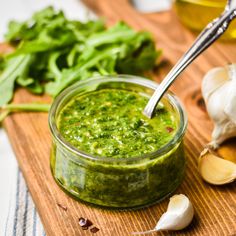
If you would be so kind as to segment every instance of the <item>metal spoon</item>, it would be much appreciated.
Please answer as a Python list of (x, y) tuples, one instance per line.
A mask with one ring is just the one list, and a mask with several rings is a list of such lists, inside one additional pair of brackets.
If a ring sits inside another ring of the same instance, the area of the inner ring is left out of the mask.
[(236, 0), (228, 0), (227, 4), (223, 13), (219, 17), (215, 19), (207, 25), (205, 29), (202, 31), (188, 51), (187, 51), (167, 75), (161, 83), (157, 88), (144, 109), (143, 114), (147, 116), (148, 118), (152, 118), (155, 108), (162, 97), (167, 90), (170, 86), (175, 80), (178, 76), (192, 61), (206, 49), (224, 33), (228, 27), (229, 23), (236, 17)]

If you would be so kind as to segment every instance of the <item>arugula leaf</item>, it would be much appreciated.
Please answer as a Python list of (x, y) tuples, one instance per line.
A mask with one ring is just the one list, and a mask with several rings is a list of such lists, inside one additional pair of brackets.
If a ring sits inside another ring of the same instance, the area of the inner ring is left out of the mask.
[(136, 74), (141, 74), (147, 70), (152, 69), (161, 53), (160, 49), (156, 51), (154, 42), (150, 34), (146, 32), (137, 32), (133, 29), (123, 22), (119, 22), (113, 26), (107, 29), (104, 24), (103, 20), (83, 22), (71, 20), (67, 19), (62, 11), (55, 11), (52, 7), (48, 7), (35, 13), (31, 18), (23, 22), (13, 21), (9, 23), (7, 34), (5, 36), (6, 41), (15, 45), (16, 49), (13, 53), (0, 58), (0, 84), (0, 107), (10, 102), (13, 96), (14, 90), (16, 86), (24, 87), (35, 94), (47, 93), (54, 97), (65, 88), (76, 81), (83, 80), (96, 75), (104, 75), (121, 73)]
[(24, 56), (20, 56), (10, 59), (12, 60), (9, 60), (6, 66), (6, 68), (0, 76), (0, 95), (1, 93), (0, 102), (0, 106), (7, 104), (12, 98), (13, 97), (14, 87), (15, 80), (19, 77), (23, 75), (27, 68), (31, 60), (32, 55), (22, 55)]

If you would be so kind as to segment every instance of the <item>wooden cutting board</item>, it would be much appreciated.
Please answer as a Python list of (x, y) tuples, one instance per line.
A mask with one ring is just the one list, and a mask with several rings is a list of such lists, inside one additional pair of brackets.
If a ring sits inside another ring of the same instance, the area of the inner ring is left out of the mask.
[[(109, 236), (118, 236), (129, 235), (134, 231), (141, 231), (153, 228), (161, 215), (167, 209), (168, 199), (149, 208), (137, 211), (123, 212), (105, 210), (85, 205), (72, 199), (61, 190), (54, 181), (51, 174), (49, 164), (49, 157), (51, 140), (47, 120), (47, 114), (35, 113), (21, 113), (12, 115), (5, 120), (4, 125), (16, 155), (20, 167), (22, 171), (48, 236), (57, 236), (92, 235), (90, 231), (83, 231), (78, 224), (79, 217), (88, 217), (100, 230), (94, 235)], [(204, 182), (200, 177), (197, 170), (197, 159), (202, 148), (210, 139), (210, 135), (213, 126), (205, 110), (200, 90), (200, 86), (203, 75), (212, 67), (225, 65), (229, 62), (236, 62), (236, 44), (228, 44), (216, 43), (189, 67), (173, 86), (171, 90), (178, 95), (187, 109), (189, 120), (188, 130), (185, 139), (185, 147), (187, 159), (187, 168), (185, 177), (183, 182), (176, 192), (186, 194), (194, 205), (196, 214), (192, 223), (188, 228), (180, 232), (171, 234), (172, 235), (236, 235), (236, 183), (220, 187), (212, 186)], [(181, 25), (173, 12), (160, 13), (144, 15), (136, 11), (130, 4), (128, 0), (90, 0), (85, 3), (98, 14), (106, 18), (108, 26), (122, 19), (138, 30), (147, 30), (152, 32), (159, 48), (163, 48), (163, 58), (160, 66), (156, 68), (154, 75), (156, 81), (160, 81), (167, 72), (194, 40), (195, 36)], [(24, 90), (18, 90), (14, 102), (45, 101), (51, 101), (48, 97), (39, 97), (31, 95)], [(67, 212), (57, 205), (58, 203), (67, 207)], [(229, 145), (236, 147), (236, 143), (234, 139)], [(155, 235), (171, 235), (169, 233), (156, 233)], [(232, 154), (236, 152), (235, 148), (231, 150)]]

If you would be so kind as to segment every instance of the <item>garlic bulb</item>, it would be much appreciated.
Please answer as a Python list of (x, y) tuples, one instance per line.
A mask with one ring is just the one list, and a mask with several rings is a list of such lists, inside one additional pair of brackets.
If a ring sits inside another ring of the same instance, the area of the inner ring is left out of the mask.
[(146, 234), (151, 233), (156, 231), (173, 230), (179, 230), (183, 229), (188, 226), (191, 222), (193, 218), (194, 214), (194, 209), (191, 202), (189, 200), (185, 195), (181, 194), (177, 195), (173, 195), (175, 196), (171, 197), (168, 206), (167, 211), (162, 215), (154, 229), (147, 231), (142, 232), (138, 232), (132, 233), (136, 235), (139, 234)]
[(236, 164), (232, 162), (219, 157), (213, 153), (207, 148), (205, 148), (201, 154), (199, 158), (198, 165), (199, 172), (204, 180), (209, 183), (217, 185), (221, 185), (226, 184), (232, 182), (236, 179)]
[(202, 91), (203, 97), (205, 101), (207, 110), (209, 115), (214, 122), (214, 129), (212, 135), (212, 140), (209, 145), (214, 148), (216, 148), (223, 142), (227, 139), (236, 136), (236, 64), (233, 64), (222, 67), (215, 68), (209, 71), (205, 76), (202, 83)]

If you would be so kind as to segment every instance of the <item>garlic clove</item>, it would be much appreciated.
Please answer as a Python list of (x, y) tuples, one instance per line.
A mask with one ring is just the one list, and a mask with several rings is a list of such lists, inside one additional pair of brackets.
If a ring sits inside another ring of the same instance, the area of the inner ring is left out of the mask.
[(236, 95), (235, 91), (236, 83), (236, 64), (232, 64), (224, 67), (220, 67), (214, 68), (207, 73), (204, 77), (202, 83), (202, 95), (204, 99), (206, 106), (207, 111), (210, 117), (214, 123), (214, 129), (212, 133), (212, 140), (209, 145), (214, 149), (218, 148), (221, 143), (228, 139), (232, 137), (236, 137)]
[(202, 94), (206, 102), (208, 99), (212, 93), (213, 93), (219, 88), (226, 82), (229, 80), (228, 77), (228, 68), (226, 67), (216, 67), (207, 72), (202, 81)]
[(192, 204), (188, 198), (184, 195), (182, 194), (178, 194), (180, 195), (175, 195), (172, 197), (170, 199), (167, 210), (161, 217), (158, 222), (155, 228), (151, 230), (142, 232), (138, 232), (132, 233), (136, 235), (139, 234), (139, 235), (151, 233), (156, 231), (175, 230), (179, 230), (183, 229), (188, 226), (191, 222), (193, 218), (194, 214), (194, 209)]
[(227, 103), (225, 104), (224, 111), (228, 116), (229, 120), (231, 120), (235, 125), (236, 123), (236, 95), (235, 91), (236, 81), (236, 68), (235, 64), (231, 64), (233, 65), (228, 66), (230, 82), (230, 88), (228, 91), (227, 95), (228, 99), (227, 98)]
[(155, 228), (158, 230), (180, 230), (188, 226), (192, 220), (194, 215), (194, 210), (192, 204), (186, 196), (182, 194), (178, 194), (180, 195), (174, 195), (174, 196), (170, 198), (170, 201), (168, 207), (167, 212), (162, 215)]
[(236, 164), (230, 161), (221, 158), (210, 151), (209, 148), (205, 148), (201, 154), (200, 155), (198, 163), (198, 168), (201, 175), (204, 180), (209, 183), (216, 185), (221, 185), (226, 184), (232, 182), (236, 179)]

